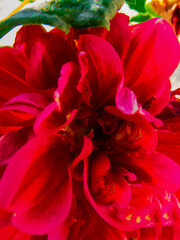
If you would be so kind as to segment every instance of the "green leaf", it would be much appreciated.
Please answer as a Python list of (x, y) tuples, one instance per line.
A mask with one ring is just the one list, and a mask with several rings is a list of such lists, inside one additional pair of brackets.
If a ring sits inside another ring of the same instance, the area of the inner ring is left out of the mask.
[(125, 0), (127, 4), (128, 4), (130, 8), (135, 10), (139, 12), (145, 13), (146, 12), (145, 8), (145, 4), (146, 0)]
[(18, 25), (25, 24), (47, 24), (58, 28), (62, 30), (67, 33), (71, 26), (75, 28), (80, 28), (78, 29), (100, 26), (105, 27), (109, 29), (109, 22), (115, 15), (117, 11), (123, 6), (124, 0), (55, 0), (48, 2), (46, 2), (41, 6), (37, 9), (30, 8), (20, 11), (6, 20), (0, 23), (0, 38), (13, 28)]
[(148, 13), (141, 13), (137, 14), (137, 15), (132, 17), (130, 20), (132, 22), (139, 22), (137, 23), (143, 22), (150, 19), (151, 18), (152, 18), (150, 14)]

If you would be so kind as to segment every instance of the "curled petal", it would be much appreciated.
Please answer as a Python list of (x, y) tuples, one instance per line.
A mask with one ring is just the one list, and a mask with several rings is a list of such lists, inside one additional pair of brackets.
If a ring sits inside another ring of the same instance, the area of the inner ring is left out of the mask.
[(80, 94), (77, 90), (76, 88), (79, 80), (80, 80), (80, 73), (77, 64), (70, 62), (66, 63), (68, 64), (64, 64), (61, 70), (61, 75), (58, 81), (58, 87), (56, 91), (54, 93), (54, 102), (50, 103), (41, 113), (36, 120), (34, 127), (35, 132), (38, 134), (43, 134), (48, 135), (53, 134), (57, 132), (63, 127), (72, 121), (75, 116), (80, 103)]
[(71, 165), (71, 168), (72, 176), (76, 178), (77, 179), (81, 180), (82, 178), (82, 177), (77, 175), (75, 171), (75, 169), (80, 162), (81, 161), (85, 159), (91, 154), (93, 147), (91, 139), (85, 136), (84, 139), (84, 144), (80, 153), (73, 161)]
[(129, 119), (131, 121), (137, 122), (133, 115), (139, 115), (146, 119), (148, 122), (152, 122), (156, 127), (158, 127), (162, 126), (162, 121), (156, 118), (147, 111), (143, 109), (141, 105), (139, 104), (138, 104), (136, 95), (128, 88), (126, 87), (121, 87), (121, 85), (119, 85), (117, 90), (116, 97), (116, 105), (119, 111), (120, 110), (125, 119)]
[(136, 96), (135, 95), (131, 90), (125, 87), (118, 86), (117, 92), (116, 95), (116, 104), (117, 108), (123, 112), (125, 114), (129, 114), (127, 115), (134, 114), (139, 110), (139, 109)]
[(57, 133), (62, 128), (66, 125), (72, 121), (76, 114), (77, 110), (73, 110), (70, 116), (64, 114), (64, 112), (61, 112), (56, 102), (53, 102), (47, 106), (40, 114), (36, 120), (34, 126), (34, 131), (39, 135), (51, 135)]

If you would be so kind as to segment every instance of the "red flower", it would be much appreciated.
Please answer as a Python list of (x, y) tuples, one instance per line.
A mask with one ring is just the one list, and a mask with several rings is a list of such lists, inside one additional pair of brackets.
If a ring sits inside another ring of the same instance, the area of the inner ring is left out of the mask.
[[(5, 219), (2, 228), (6, 235), (7, 231), (12, 232), (13, 237), (22, 235), (26, 240), (35, 235), (42, 235), (42, 239), (54, 240), (58, 239), (129, 239), (134, 236), (140, 239), (157, 238), (169, 226), (176, 228), (179, 222), (179, 208), (178, 201), (174, 194), (180, 187), (180, 168), (178, 160), (165, 149), (161, 142), (161, 130), (155, 130), (165, 122), (164, 129), (169, 129), (162, 111), (169, 101), (170, 95), (170, 85), (169, 78), (179, 62), (180, 51), (177, 39), (168, 23), (161, 19), (153, 19), (143, 23), (129, 27), (127, 16), (118, 13), (111, 23), (110, 32), (103, 28), (95, 28), (84, 30), (71, 29), (70, 33), (66, 35), (57, 29), (47, 32), (40, 26), (23, 26), (17, 34), (13, 49), (6, 47), (0, 49), (0, 94), (1, 100), (0, 121), (1, 138), (0, 147), (1, 158), (0, 203), (3, 213), (1, 219)], [(178, 216), (174, 218), (174, 212)], [(157, 113), (160, 119), (156, 118)]]

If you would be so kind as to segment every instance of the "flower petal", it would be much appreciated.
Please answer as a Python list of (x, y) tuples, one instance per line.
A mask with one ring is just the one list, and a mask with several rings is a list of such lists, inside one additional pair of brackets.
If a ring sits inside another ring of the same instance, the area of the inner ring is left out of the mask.
[(51, 32), (45, 33), (40, 36), (37, 40), (32, 49), (28, 66), (26, 74), (27, 81), (35, 87), (39, 89), (47, 89), (53, 87), (57, 87), (57, 82), (62, 65), (69, 61), (73, 61), (77, 62), (77, 58), (75, 53), (68, 42), (57, 34)]
[(156, 185), (161, 187), (161, 188), (170, 192), (174, 192), (180, 188), (180, 166), (164, 154), (158, 152), (154, 152), (154, 153), (148, 155), (148, 154), (137, 157), (133, 157), (132, 161), (132, 165), (133, 164), (139, 167), (140, 167), (152, 177), (152, 183)]
[(5, 102), (1, 110), (5, 111), (10, 111), (14, 110), (27, 113), (33, 116), (37, 116), (49, 103), (49, 101), (43, 94), (35, 93), (25, 93), (27, 94), (22, 94), (17, 96), (13, 98), (7, 102)]
[(97, 154), (97, 155), (92, 158), (94, 159), (91, 159), (92, 163), (92, 171), (91, 178), (92, 190), (92, 194), (95, 200), (98, 204), (105, 205), (113, 204), (115, 202), (119, 204), (122, 207), (127, 205), (131, 198), (131, 191), (129, 186), (126, 180), (123, 178), (118, 170), (114, 170), (114, 172), (111, 168), (110, 159), (104, 155), (102, 154)]
[(9, 132), (11, 131), (15, 131), (23, 127), (32, 126), (33, 122), (32, 116), (28, 115), (30, 114), (21, 113), (17, 112), (19, 113), (8, 111), (3, 111), (1, 108), (0, 110), (0, 134), (4, 134)]
[(67, 62), (69, 63), (64, 64), (61, 70), (61, 76), (58, 81), (58, 87), (56, 91), (54, 93), (54, 102), (50, 103), (41, 113), (36, 120), (34, 127), (35, 132), (38, 134), (53, 134), (57, 132), (63, 127), (72, 121), (72, 120), (75, 116), (80, 103), (80, 94), (77, 90), (76, 88), (79, 80), (80, 80), (80, 73), (78, 67), (78, 65), (72, 62)]
[(44, 28), (40, 25), (25, 25), (23, 26), (22, 26), (18, 32), (17, 32), (15, 40), (13, 47), (21, 50), (25, 52), (28, 57), (30, 56), (33, 45), (34, 45), (38, 38), (39, 37), (44, 33), (46, 32), (45, 28)]
[(95, 35), (83, 34), (80, 38), (78, 42), (78, 47), (80, 51), (87, 52), (88, 61), (90, 70), (88, 72), (87, 77), (91, 91), (91, 99), (90, 103), (97, 108), (104, 103), (109, 100), (113, 100), (114, 102), (116, 89), (122, 80), (123, 73), (122, 66), (120, 59), (118, 55), (112, 46), (105, 40)]
[[(10, 240), (14, 239), (23, 240), (31, 240), (31, 236), (30, 235), (23, 232), (18, 229), (12, 225), (8, 225), (2, 228), (0, 228), (0, 235), (3, 240)], [(41, 240), (41, 238), (40, 238), (36, 240)]]
[(25, 83), (25, 72), (27, 64), (27, 60), (25, 55), (21, 52), (19, 50), (8, 47), (4, 47), (0, 49), (0, 102), (4, 102), (22, 93), (32, 91), (32, 89), (26, 81)]
[(118, 88), (116, 94), (116, 105), (118, 109), (122, 111), (122, 113), (129, 115), (131, 114), (135, 114), (139, 109), (138, 102), (137, 104), (137, 99), (134, 93), (129, 89), (125, 87), (118, 86)]
[[(179, 159), (180, 153), (180, 132), (178, 131), (174, 132), (167, 130), (159, 130), (157, 131), (158, 135), (158, 142), (157, 151), (158, 151), (166, 155), (172, 159), (173, 160), (180, 165), (180, 157)], [(173, 123), (175, 124), (175, 123), (172, 118)]]
[[(122, 218), (118, 216), (119, 211), (122, 211), (121, 205), (116, 202), (113, 204), (108, 205), (102, 204), (98, 204), (93, 198), (89, 190), (88, 183), (87, 185), (88, 177), (88, 163), (86, 158), (84, 161), (84, 192), (87, 199), (98, 214), (103, 220), (112, 226), (119, 229), (120, 230), (129, 230), (129, 227), (126, 222), (122, 221), (125, 219), (120, 219)], [(130, 228), (131, 230), (131, 227)]]
[(91, 223), (88, 228), (84, 237), (84, 239), (89, 240), (94, 239), (92, 240), (97, 240), (101, 239), (106, 240), (120, 240), (122, 239), (127, 240), (125, 233), (117, 228), (112, 227), (110, 224), (108, 224), (100, 218), (97, 216), (95, 216), (92, 220), (91, 218)]
[[(156, 121), (156, 119), (152, 116), (153, 117), (147, 120), (149, 120), (148, 122), (144, 117), (149, 118), (148, 112), (146, 116), (138, 111), (137, 113), (130, 115), (132, 114), (126, 115), (128, 114), (125, 114), (116, 107), (114, 106), (107, 106), (106, 105), (105, 110), (117, 116), (121, 119), (124, 119), (128, 121), (133, 123), (135, 128), (140, 129), (142, 132), (142, 137), (141, 135), (142, 141), (142, 147), (149, 153), (154, 151), (157, 145), (157, 134), (155, 130), (149, 122), (150, 121)], [(133, 146), (135, 142), (133, 143), (132, 141), (132, 145), (128, 146), (130, 147)], [(117, 134), (117, 139), (118, 137), (118, 132)], [(131, 106), (130, 109), (133, 109)], [(157, 122), (159, 122), (158, 120), (157, 118)], [(135, 141), (137, 140), (135, 139), (134, 139)]]
[(0, 182), (1, 196), (0, 202), (3, 207), (15, 212), (12, 218), (13, 224), (23, 231), (33, 234), (44, 234), (46, 233), (64, 221), (70, 209), (72, 196), (70, 176), (68, 172), (68, 164), (70, 160), (68, 153), (67, 147), (58, 136), (54, 136), (47, 139), (37, 137), (30, 140), (16, 153), (12, 157), (8, 165)]
[(120, 13), (116, 13), (116, 15), (110, 22), (110, 31), (107, 32), (106, 39), (107, 41), (112, 44), (112, 45), (115, 49), (119, 55), (121, 59), (121, 61), (123, 61), (128, 49), (130, 41), (130, 33), (129, 22), (129, 18), (127, 15)]
[(9, 132), (2, 137), (0, 141), (0, 155), (1, 157), (0, 161), (0, 165), (2, 165), (7, 164), (10, 157), (16, 152), (26, 143), (28, 139), (31, 135), (32, 133), (32, 129), (30, 128), (24, 128), (14, 132)]
[(165, 20), (161, 19), (152, 19), (142, 23), (131, 26), (131, 37), (132, 37), (129, 49), (124, 62), (125, 81), (125, 85), (131, 89), (136, 95), (138, 100), (142, 106), (152, 99), (152, 98), (156, 99), (160, 98), (161, 100), (160, 104), (161, 106), (160, 111), (165, 105), (170, 94), (167, 94), (166, 98), (161, 99), (161, 95), (162, 95), (169, 84), (169, 78), (177, 66), (179, 62), (180, 56), (180, 47), (176, 37), (171, 27)]

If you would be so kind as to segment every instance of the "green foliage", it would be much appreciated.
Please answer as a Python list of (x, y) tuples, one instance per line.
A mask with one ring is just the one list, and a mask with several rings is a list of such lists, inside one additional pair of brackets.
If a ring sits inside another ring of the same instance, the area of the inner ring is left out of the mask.
[(124, 0), (53, 0), (49, 2), (46, 2), (41, 6), (37, 9), (31, 8), (20, 11), (6, 20), (0, 23), (0, 37), (1, 37), (13, 28), (18, 25), (25, 24), (38, 24), (38, 23), (51, 25), (60, 29), (67, 33), (71, 26), (75, 28), (86, 28), (98, 26), (109, 28), (109, 21), (115, 16), (116, 12), (120, 9), (124, 2)]
[(148, 13), (139, 13), (139, 14), (135, 16), (130, 19), (131, 22), (139, 22), (137, 23), (143, 22), (150, 19), (151, 17), (152, 16)]
[(146, 0), (126, 0), (127, 5), (128, 4), (130, 8), (135, 10), (139, 12), (145, 13), (146, 12), (145, 8), (145, 4)]

